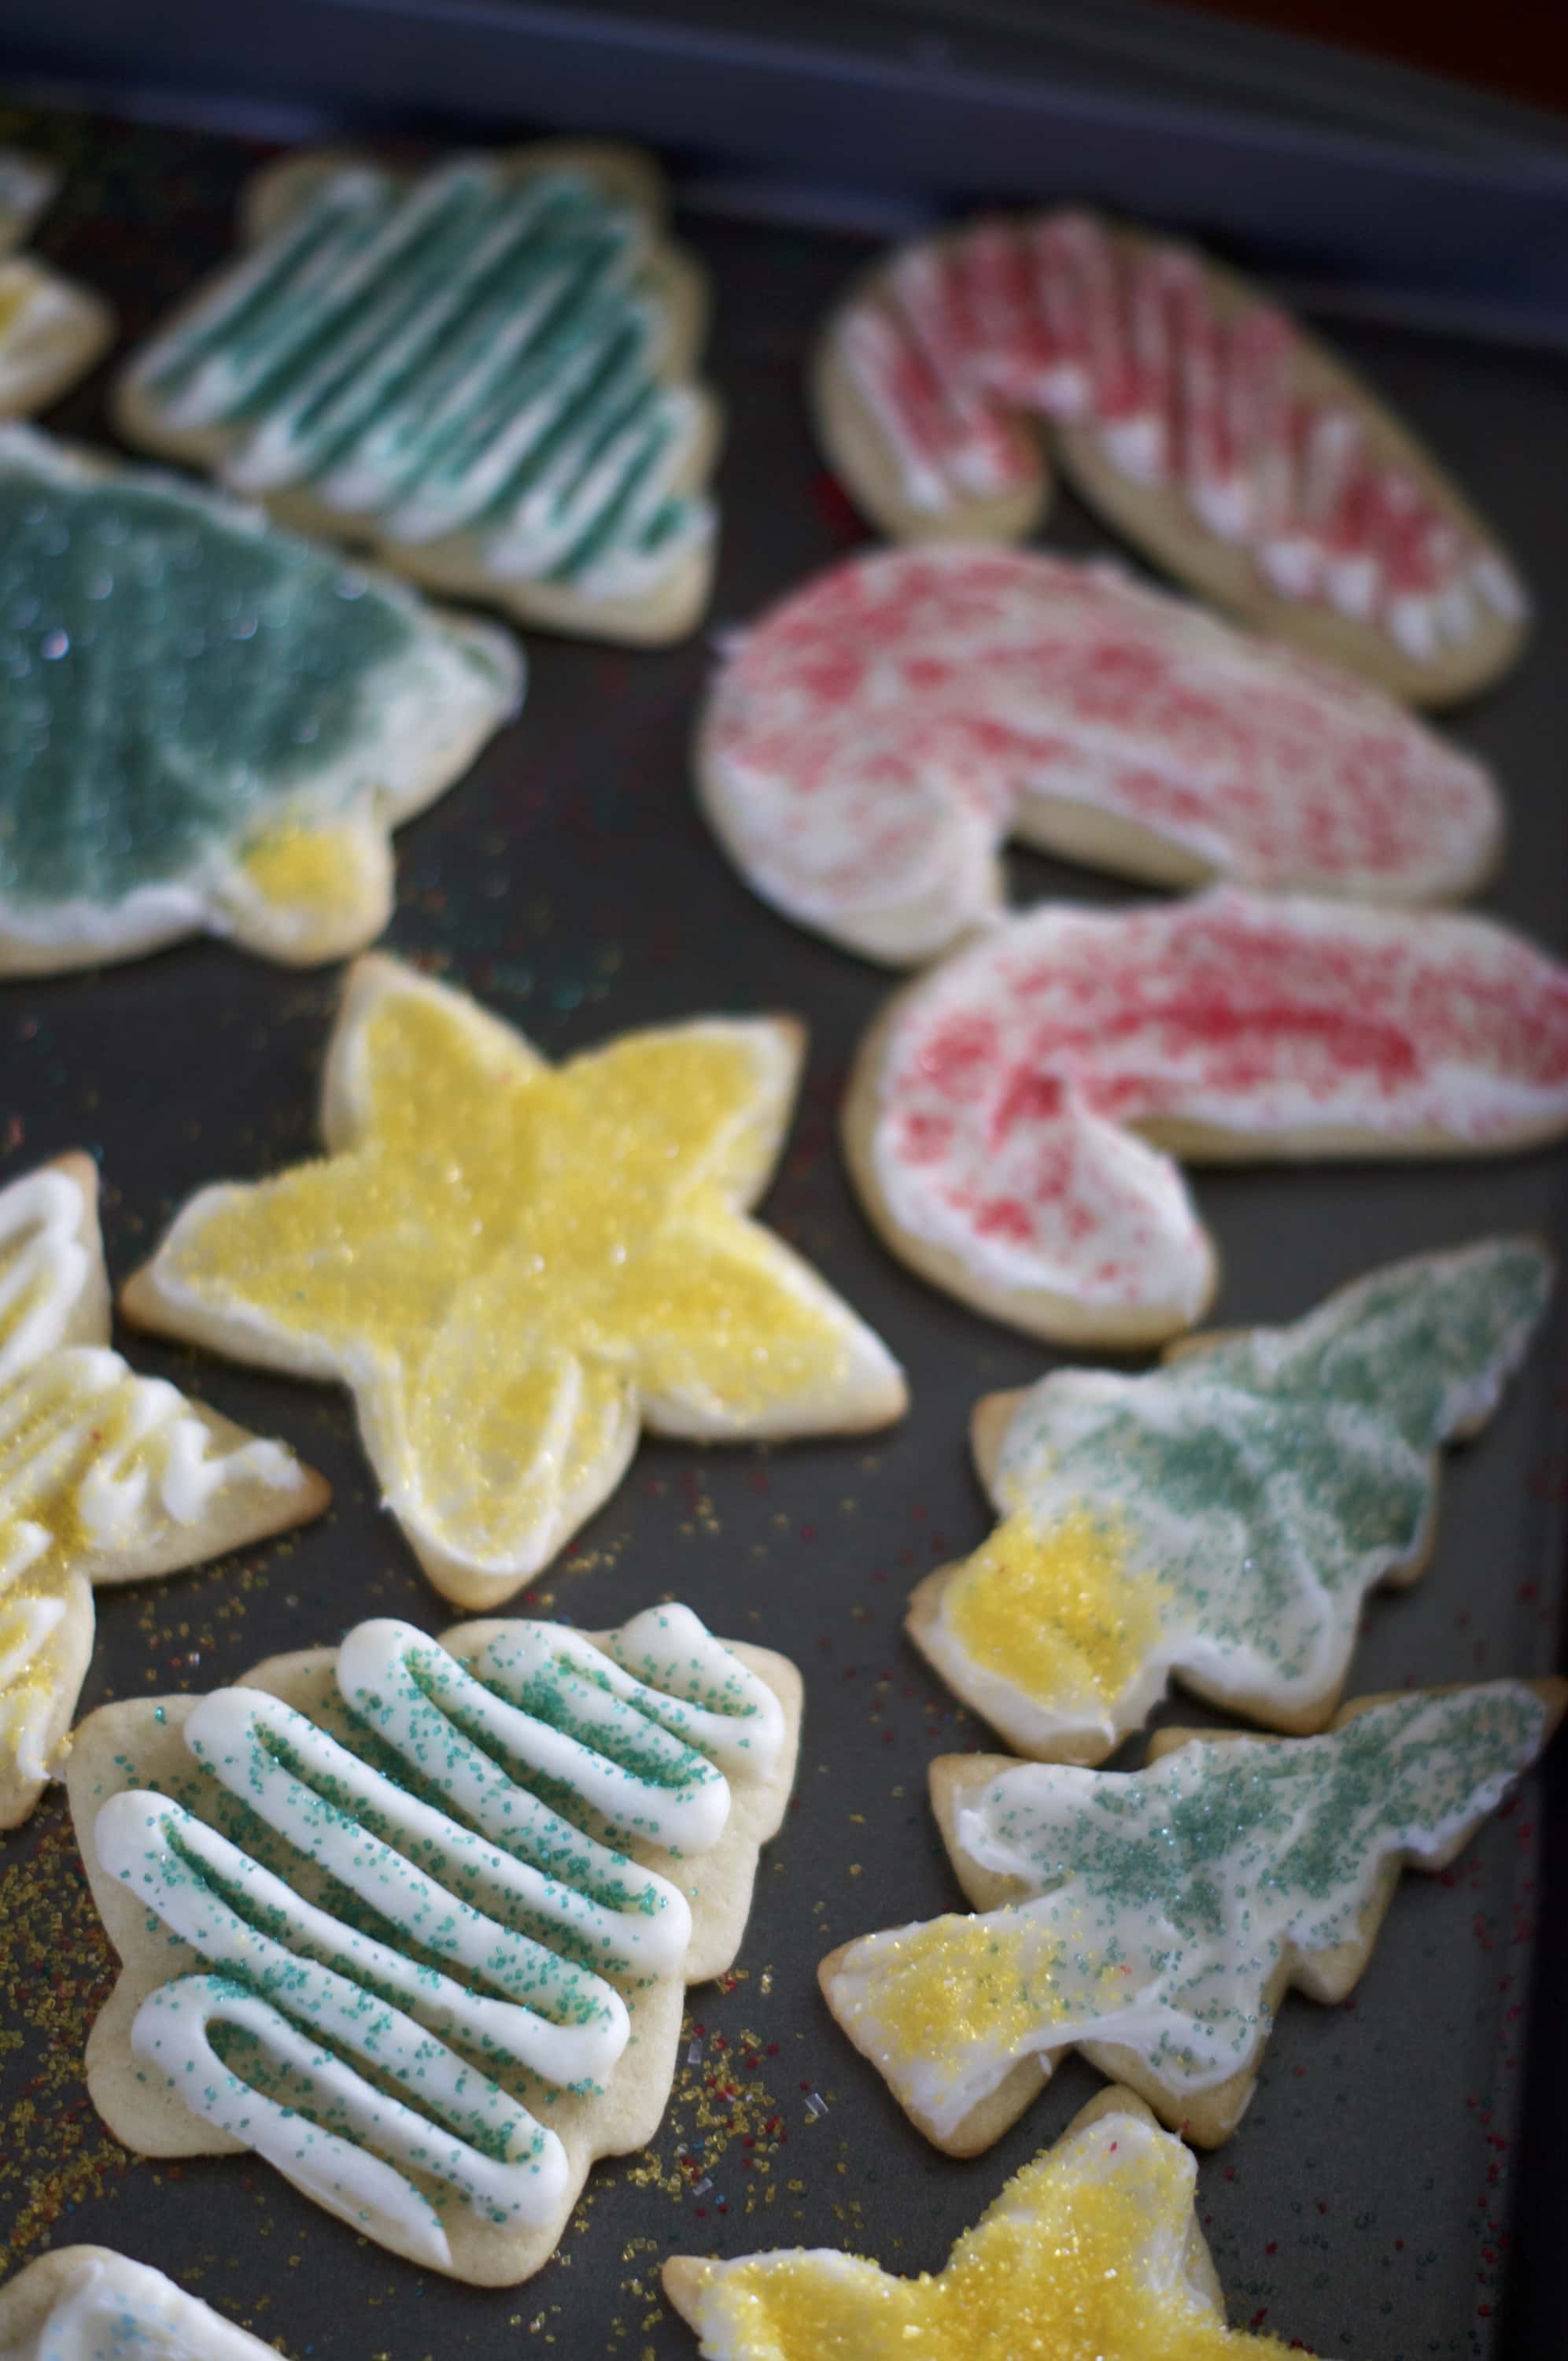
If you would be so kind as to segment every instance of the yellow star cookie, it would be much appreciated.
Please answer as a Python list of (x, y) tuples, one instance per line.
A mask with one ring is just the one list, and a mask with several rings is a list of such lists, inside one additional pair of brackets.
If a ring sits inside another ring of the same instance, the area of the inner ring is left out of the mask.
[(122, 1299), (129, 1318), (265, 1366), (345, 1381), (354, 1390), (366, 1447), (409, 1540), (438, 1589), (465, 1609), (499, 1606), (539, 1569), (616, 1486), (644, 1423), (661, 1433), (719, 1440), (868, 1429), (897, 1417), (906, 1401), (902, 1375), (880, 1342), (780, 1240), (744, 1216), (770, 1177), (797, 1084), (802, 1035), (784, 1019), (707, 1020), (626, 1036), (554, 1070), (524, 1039), (461, 995), (378, 956), (353, 968), (325, 1068), (323, 1120), (327, 1156), (259, 1184), (219, 1184), (198, 1192)]
[(708, 2361), (1018, 2361), (1027, 2354), (1059, 2361), (1249, 2361), (1286, 2351), (1277, 2339), (1226, 2328), (1221, 2290), (1195, 2214), (1196, 2167), (1190, 2152), (1131, 2092), (1113, 2087), (1085, 2106), (1059, 2140), (1014, 2177), (976, 2225), (959, 2239), (941, 2273), (904, 2279), (839, 2250), (778, 2251), (719, 2262), (676, 2256), (663, 2265), (664, 2290), (700, 2338)]
[(96, 1169), (85, 1155), (70, 1155), (0, 1189), (0, 1828), (16, 1825), (29, 1815), (60, 1752), (91, 1656), (94, 1620), (92, 1588), (179, 1569), (318, 1515), (329, 1499), (326, 1484), (278, 1443), (256, 1439), (162, 1380), (138, 1378), (109, 1346), (109, 1296), (96, 1213)]

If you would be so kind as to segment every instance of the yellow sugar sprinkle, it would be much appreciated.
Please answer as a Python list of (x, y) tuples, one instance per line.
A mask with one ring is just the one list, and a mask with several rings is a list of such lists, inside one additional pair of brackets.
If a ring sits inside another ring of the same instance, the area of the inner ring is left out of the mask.
[(1015, 1510), (955, 1574), (943, 1597), (943, 1620), (974, 1663), (1043, 1702), (1112, 1701), (1124, 1689), (1159, 1637), (1163, 1585), (1128, 1573), (1126, 1538), (1120, 1527), (1079, 1508), (1043, 1532), (1026, 1510)]

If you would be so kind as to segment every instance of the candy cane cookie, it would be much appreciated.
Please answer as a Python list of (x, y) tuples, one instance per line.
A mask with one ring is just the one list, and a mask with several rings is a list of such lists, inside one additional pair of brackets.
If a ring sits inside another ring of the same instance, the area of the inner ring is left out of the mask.
[(527, 623), (613, 640), (663, 643), (691, 631), (707, 602), (717, 533), (708, 481), (719, 440), (717, 403), (694, 375), (707, 301), (697, 268), (665, 237), (663, 182), (652, 160), (624, 148), (548, 142), (499, 154), (457, 156), (410, 178), (356, 154), (306, 152), (261, 170), (241, 207), (245, 256), (195, 291), (135, 357), (115, 389), (116, 422), (133, 444), (216, 473), (232, 490), (264, 500), (283, 522), (370, 547), (383, 563), (441, 593), (498, 606)]
[(992, 1722), (1018, 1754), (1097, 1764), (1148, 1717), (1171, 1676), (1222, 1708), (1292, 1734), (1321, 1729), (1340, 1700), (1365, 1598), (1380, 1584), (1407, 1586), (1422, 1573), (1435, 1541), (1439, 1452), (1487, 1422), (1541, 1318), (1552, 1282), (1551, 1257), (1530, 1240), (1495, 1239), (1390, 1266), (1339, 1290), (1293, 1326), (1186, 1339), (1158, 1370), (1136, 1376), (1062, 1367), (1022, 1393), (985, 1397), (972, 1423), (977, 1463), (1003, 1521), (970, 1558), (930, 1574), (913, 1593), (908, 1631), (959, 1697)]
[(391, 1620), (359, 1623), (337, 1648), (271, 1659), (233, 1688), (103, 1707), (81, 1727), (69, 1773), (71, 1810), (93, 1895), (125, 1968), (88, 2041), (88, 2087), (106, 2123), (137, 2154), (165, 2158), (250, 2149), (353, 2229), (412, 2259), (477, 2285), (514, 2285), (548, 2259), (595, 2158), (642, 2147), (655, 2130), (670, 2088), (685, 1988), (730, 1966), (744, 1931), (760, 1848), (779, 1826), (793, 1782), (802, 1689), (795, 1666), (764, 1649), (717, 1641), (685, 1606), (664, 1605), (598, 1636), (533, 1620), (466, 1623), (439, 1641)]
[(928, 960), (1003, 907), (998, 853), (1007, 839), (1164, 885), (1225, 880), (1401, 905), (1455, 899), (1477, 885), (1495, 861), (1502, 818), (1489, 776), (1370, 683), (1294, 650), (1250, 637), (1110, 567), (970, 544), (927, 544), (854, 556), (797, 589), (738, 637), (715, 676), (698, 738), (698, 796), (720, 841), (756, 891), (788, 917), (866, 956), (897, 965)]
[(977, 1755), (941, 1757), (932, 1765), (932, 1800), (948, 1852), (974, 1911), (874, 1933), (841, 1947), (821, 1963), (820, 1984), (836, 2017), (926, 2136), (952, 2154), (972, 2155), (992, 2145), (1027, 2107), (1069, 2048), (1135, 2092), (1173, 2128), (1204, 2147), (1228, 2140), (1248, 2105), (1279, 2003), (1293, 1985), (1323, 2003), (1343, 2001), (1363, 1973), (1404, 1868), (1444, 1869), (1545, 1747), (1568, 1702), (1568, 1681), (1501, 1682), (1356, 1699), (1324, 1735), (1299, 1739), (1161, 1730), (1143, 1770), (1122, 1773)]
[(319, 1516), (330, 1499), (326, 1483), (279, 1442), (256, 1438), (162, 1379), (138, 1377), (110, 1345), (110, 1301), (97, 1213), (98, 1171), (89, 1157), (72, 1153), (0, 1188), (0, 1829), (26, 1820), (59, 1764), (93, 1646), (94, 1589), (184, 1568)]
[(843, 1129), (850, 1170), (871, 1218), (894, 1252), (925, 1278), (997, 1319), (1048, 1340), (1133, 1345), (1157, 1343), (1195, 1324), (1215, 1290), (1215, 1255), (1176, 1162), (1498, 1154), (1556, 1137), (1568, 1128), (1568, 971), (1512, 931), (1482, 917), (1388, 910), (1223, 888), (1179, 902), (1111, 914), (1051, 904), (1002, 922), (895, 996), (860, 1049), (846, 1104)]
[(0, 421), (25, 417), (47, 407), (85, 374), (112, 342), (116, 325), (114, 312), (99, 296), (16, 248), (52, 200), (60, 181), (53, 168), (16, 150), (0, 150)]
[(830, 460), (874, 523), (895, 538), (1023, 539), (1040, 519), (1049, 492), (1045, 435), (1076, 487), (1116, 530), (1171, 573), (1241, 619), (1364, 673), (1410, 701), (1443, 703), (1484, 686), (1515, 661), (1525, 633), (1529, 601), (1497, 540), (1430, 455), (1343, 362), (1241, 279), (1189, 247), (1069, 211), (970, 225), (904, 248), (861, 280), (828, 324), (813, 371), (818, 432)]

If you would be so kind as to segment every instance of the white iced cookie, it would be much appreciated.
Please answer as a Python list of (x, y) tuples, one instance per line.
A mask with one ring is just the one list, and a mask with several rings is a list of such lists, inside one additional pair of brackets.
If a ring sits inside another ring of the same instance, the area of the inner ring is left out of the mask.
[(43, 409), (82, 376), (112, 341), (115, 324), (113, 310), (96, 295), (34, 258), (14, 251), (54, 197), (60, 178), (52, 168), (15, 150), (0, 150), (0, 420), (16, 419)]
[(988, 1397), (975, 1413), (976, 1456), (1003, 1521), (968, 1560), (934, 1571), (915, 1591), (907, 1629), (942, 1677), (1021, 1753), (1058, 1762), (1099, 1763), (1147, 1718), (1173, 1675), (1202, 1697), (1273, 1728), (1298, 1733), (1321, 1728), (1340, 1700), (1367, 1593), (1420, 1576), (1435, 1539), (1440, 1447), (1480, 1429), (1527, 1348), (1552, 1287), (1551, 1257), (1530, 1241), (1495, 1240), (1391, 1266), (1338, 1291), (1295, 1325), (1190, 1339), (1161, 1369), (1137, 1376), (1063, 1367), (1018, 1395)]
[(641, 1428), (712, 1440), (812, 1434), (883, 1425), (904, 1410), (904, 1380), (883, 1345), (801, 1260), (745, 1213), (768, 1183), (798, 1082), (801, 1031), (784, 1019), (705, 1020), (629, 1035), (554, 1070), (522, 1038), (463, 995), (378, 957), (352, 970), (326, 1065), (323, 1126), (327, 1156), (258, 1184), (219, 1183), (197, 1193), (123, 1298), (131, 1319), (256, 1362), (352, 1386), (366, 1445), (409, 1541), (442, 1593), (464, 1608), (494, 1607), (512, 1596), (615, 1488)]
[(110, 1346), (110, 1303), (97, 1216), (97, 1170), (88, 1157), (72, 1154), (0, 1188), (0, 1829), (25, 1820), (58, 1766), (93, 1645), (93, 1587), (177, 1570), (307, 1521), (327, 1506), (327, 1485), (280, 1443), (255, 1438), (161, 1379), (137, 1377)]
[(1343, 1999), (1362, 1973), (1403, 1867), (1442, 1870), (1545, 1745), (1568, 1700), (1568, 1682), (1494, 1683), (1354, 1701), (1323, 1737), (1283, 1740), (1164, 1730), (1151, 1741), (1149, 1767), (1129, 1774), (974, 1756), (942, 1757), (932, 1767), (933, 1801), (952, 1860), (978, 1915), (955, 1915), (859, 1938), (824, 1960), (819, 1978), (832, 2013), (927, 2138), (956, 2155), (988, 2147), (1028, 2104), (1070, 2048), (1144, 2096), (1167, 2123), (1203, 2147), (1228, 2139), (1247, 2106), (1278, 2003), (1292, 1984), (1326, 2003)]
[(813, 390), (823, 446), (857, 500), (894, 538), (1024, 539), (1043, 514), (1050, 485), (1046, 439), (1081, 494), (1141, 550), (1213, 601), (1269, 632), (1361, 671), (1412, 701), (1442, 702), (1472, 692), (1508, 667), (1523, 642), (1529, 602), (1497, 540), (1431, 456), (1341, 360), (1242, 280), (1186, 246), (1109, 225), (1084, 213), (1060, 211), (966, 226), (903, 248), (864, 277), (832, 320), (817, 354)]
[(593, 2158), (642, 2146), (658, 2124), (673, 2072), (685, 1988), (729, 1966), (744, 1929), (760, 1846), (780, 1823), (793, 1778), (801, 1691), (794, 1666), (764, 1651), (717, 1642), (687, 1608), (666, 1605), (597, 1637), (532, 1620), (467, 1624), (438, 1642), (399, 1621), (360, 1623), (335, 1650), (273, 1659), (236, 1688), (103, 1708), (82, 1725), (69, 1770), (71, 1808), (94, 1896), (126, 1969), (89, 2041), (88, 2085), (107, 2123), (139, 2154), (168, 2156), (249, 2148), (350, 2225), (409, 2257), (478, 2284), (514, 2284), (554, 2248)]
[(0, 706), (0, 973), (49, 972), (135, 956), (199, 930), (291, 964), (321, 961), (362, 948), (386, 926), (394, 897), (390, 830), (441, 796), (521, 703), (521, 652), (499, 627), (435, 613), (399, 581), (374, 577), (268, 524), (261, 515), (163, 473), (116, 467), (25, 428), (0, 429), (0, 675), (14, 686)]
[(1118, 2361), (1275, 2361), (1286, 2350), (1276, 2338), (1226, 2328), (1223, 2294), (1196, 2215), (1197, 2169), (1190, 2149), (1159, 2127), (1137, 2096), (1120, 2089), (1103, 2092), (1075, 2116), (1054, 2146), (1015, 2174), (936, 2275), (895, 2278), (868, 2260), (833, 2249), (775, 2251), (718, 2261), (677, 2255), (663, 2266), (664, 2291), (697, 2334), (707, 2361), (988, 2361), (1026, 2354)]
[(232, 489), (264, 499), (285, 522), (372, 547), (384, 563), (440, 592), (499, 606), (527, 622), (615, 640), (664, 642), (690, 631), (707, 602), (717, 532), (708, 481), (718, 440), (718, 406), (695, 374), (707, 303), (701, 275), (664, 235), (664, 183), (651, 159), (621, 148), (549, 142), (493, 156), (461, 155), (409, 179), (360, 156), (303, 153), (261, 170), (242, 208), (247, 253), (185, 302), (140, 352), (116, 388), (116, 418), (130, 440), (183, 462), (213, 467)]
[(894, 1251), (932, 1282), (1008, 1323), (1053, 1341), (1129, 1345), (1158, 1343), (1193, 1325), (1216, 1286), (1215, 1254), (1176, 1163), (1500, 1153), (1555, 1137), (1568, 1127), (1568, 971), (1512, 931), (1485, 917), (1380, 909), (1222, 887), (1188, 900), (1110, 914), (1049, 903), (997, 925), (894, 998), (859, 1052), (843, 1119), (850, 1166), (868, 1211)]
[(275, 2361), (276, 2348), (230, 2322), (206, 2303), (184, 2291), (161, 2272), (108, 2248), (81, 2245), (56, 2249), (33, 2261), (0, 2290), (0, 2361)]
[(1495, 858), (1502, 811), (1489, 776), (1365, 680), (1288, 649), (1238, 632), (1187, 602), (1139, 586), (1113, 567), (971, 544), (930, 544), (856, 555), (810, 581), (752, 623), (729, 647), (708, 697), (696, 753), (698, 796), (721, 841), (757, 892), (791, 917), (871, 958), (908, 965), (935, 956), (1003, 907), (998, 854), (1006, 839), (1165, 885), (1224, 878), (1252, 886), (1409, 905), (1459, 897), (1477, 884)]

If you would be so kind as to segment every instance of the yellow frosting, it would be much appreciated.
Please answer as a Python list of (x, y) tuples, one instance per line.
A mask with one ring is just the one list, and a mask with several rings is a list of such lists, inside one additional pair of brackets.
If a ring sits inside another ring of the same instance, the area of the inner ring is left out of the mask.
[(334, 911), (351, 895), (362, 856), (361, 839), (354, 830), (312, 829), (290, 823), (271, 830), (247, 847), (243, 865), (247, 879), (267, 902), (291, 906), (311, 917)]
[(638, 1392), (732, 1423), (843, 1382), (852, 1323), (767, 1232), (745, 1219), (732, 1202), (761, 1176), (775, 1136), (780, 1102), (756, 1035), (702, 1025), (630, 1036), (556, 1070), (458, 995), (393, 987), (377, 999), (338, 1059), (360, 1079), (354, 1146), (254, 1188), (232, 1191), (171, 1238), (157, 1268), (182, 1300), (245, 1319), (331, 1363), (359, 1388), (382, 1473), (417, 1487), (425, 1524), (472, 1555), (494, 1562), (622, 1448)]
[(1126, 1539), (1119, 1525), (1077, 1509), (1048, 1531), (1041, 1532), (1025, 1509), (1014, 1510), (954, 1574), (942, 1597), (942, 1618), (972, 1661), (1032, 1695), (1110, 1701), (1121, 1693), (1150, 1652), (1159, 1635), (1162, 1586), (1126, 1571)]
[(38, 284), (36, 273), (25, 263), (13, 261), (0, 266), (0, 338), (8, 333), (30, 303)]
[(1239, 2361), (1284, 2354), (1277, 2339), (1227, 2329), (1206, 2298), (1194, 2292), (1180, 2262), (1191, 2219), (1194, 2169), (1180, 2143), (1133, 2117), (1110, 2116), (1025, 2168), (982, 2220), (959, 2240), (942, 2273), (900, 2279), (861, 2259), (822, 2251), (762, 2255), (715, 2268), (700, 2296), (696, 2317), (706, 2350), (740, 2361)]
[(1041, 1945), (1025, 1920), (1003, 1924), (956, 1914), (913, 1927), (896, 1944), (896, 1963), (882, 1967), (875, 1985), (874, 2015), (877, 2045), (898, 2056), (921, 2058), (939, 2075), (959, 2072), (973, 2044), (1010, 2048), (1064, 2013), (1050, 1988), (1049, 1971), (1061, 1947)]

